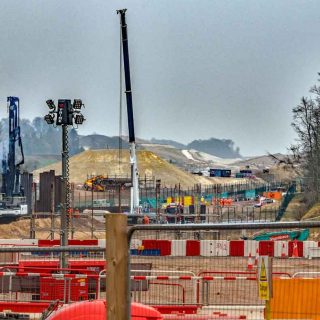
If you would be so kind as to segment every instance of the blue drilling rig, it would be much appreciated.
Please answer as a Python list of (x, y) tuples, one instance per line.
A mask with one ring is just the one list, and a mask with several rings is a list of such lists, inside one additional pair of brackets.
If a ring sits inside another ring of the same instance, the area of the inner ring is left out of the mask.
[(27, 207), (23, 189), (21, 185), (21, 167), (24, 163), (24, 156), (21, 136), (19, 110), (19, 97), (7, 97), (9, 118), (8, 120), (9, 134), (8, 139), (9, 141), (8, 152), (7, 156), (2, 159), (2, 186), (1, 191), (2, 195), (0, 213), (0, 218), (16, 218), (27, 213)]

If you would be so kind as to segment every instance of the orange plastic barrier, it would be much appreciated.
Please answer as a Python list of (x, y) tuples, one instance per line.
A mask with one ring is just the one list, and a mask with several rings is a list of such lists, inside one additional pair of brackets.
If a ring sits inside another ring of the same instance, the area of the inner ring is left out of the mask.
[(219, 201), (219, 205), (222, 206), (231, 206), (232, 204), (232, 199), (227, 198), (225, 199), (220, 199)]
[(276, 191), (271, 191), (269, 192), (263, 192), (263, 195), (264, 197), (276, 200), (281, 200), (282, 198), (282, 192)]
[(319, 319), (320, 311), (319, 296), (320, 298), (320, 279), (273, 279), (273, 297), (271, 300), (271, 319), (312, 319), (314, 320)]

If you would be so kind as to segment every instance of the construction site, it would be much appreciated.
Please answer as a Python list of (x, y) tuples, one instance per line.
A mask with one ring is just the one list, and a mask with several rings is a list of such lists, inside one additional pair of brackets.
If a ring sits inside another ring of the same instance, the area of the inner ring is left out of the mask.
[[(44, 126), (53, 126), (60, 136), (61, 157), (29, 171), (25, 170), (24, 140), (21, 135), (20, 112), (20, 98), (13, 96), (7, 97), (7, 127), (2, 163), (0, 222), (0, 319), (49, 320), (228, 320), (296, 319), (320, 320), (320, 220), (316, 213), (310, 213), (303, 205), (303, 193), (308, 192), (306, 184), (293, 165), (289, 166), (282, 157), (268, 155), (260, 157), (226, 159), (192, 149), (180, 149), (172, 145), (142, 141), (136, 139), (129, 56), (127, 9), (120, 9), (114, 16), (120, 20), (120, 71), (124, 87), (120, 86), (121, 95), (125, 95), (128, 136), (119, 137), (119, 148), (86, 149), (71, 155), (70, 130), (83, 125), (90, 110), (89, 100), (85, 109), (82, 99), (54, 99), (43, 97), (48, 109), (43, 121)], [(127, 142), (126, 146), (121, 145), (122, 138)]]

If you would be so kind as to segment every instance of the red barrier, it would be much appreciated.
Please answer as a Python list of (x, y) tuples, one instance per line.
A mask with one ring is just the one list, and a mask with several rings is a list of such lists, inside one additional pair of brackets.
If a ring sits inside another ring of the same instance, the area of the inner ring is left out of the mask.
[(196, 240), (187, 240), (186, 243), (186, 256), (200, 256), (200, 241)]
[(0, 301), (0, 312), (4, 311), (9, 310), (14, 313), (14, 312), (23, 313), (41, 313), (46, 309), (47, 309), (50, 303), (48, 302), (18, 302)]
[(142, 245), (144, 248), (145, 249), (159, 249), (158, 245), (157, 240), (151, 240), (145, 239), (143, 240), (142, 241)]
[(105, 269), (106, 267), (106, 261), (102, 260), (72, 260), (70, 261), (69, 262), (69, 268), (74, 269), (85, 269), (93, 271), (97, 271), (100, 272), (100, 271)]
[(41, 247), (48, 247), (59, 246), (60, 244), (60, 240), (58, 239), (50, 240), (44, 239), (40, 240), (42, 239), (38, 240), (38, 246)]
[(273, 257), (274, 255), (274, 241), (259, 241), (259, 255), (268, 256)]
[(196, 314), (199, 307), (200, 306), (194, 305), (153, 305), (153, 309), (154, 308), (157, 310), (162, 314)]
[(57, 260), (53, 261), (45, 260), (37, 260), (35, 261), (19, 261), (19, 272), (22, 272), (26, 270), (24, 269), (28, 269), (25, 271), (32, 272), (34, 267), (35, 271), (36, 270), (35, 272), (48, 272), (48, 270), (51, 270), (51, 272), (55, 271), (59, 269), (59, 261)]
[(229, 255), (232, 256), (244, 256), (244, 241), (242, 240), (231, 240), (229, 244)]
[[(69, 239), (68, 241), (68, 245), (75, 246), (98, 246), (98, 240), (96, 239), (87, 239), (81, 240), (73, 239)], [(38, 241), (38, 246), (41, 247), (46, 247), (59, 246), (60, 244), (60, 240), (58, 239), (51, 240), (45, 239), (41, 239), (39, 240)]]
[(167, 240), (157, 240), (158, 244), (159, 244), (160, 254), (162, 256), (172, 255), (171, 254), (171, 241)]
[(294, 243), (296, 243), (298, 247), (298, 255), (299, 257), (303, 257), (304, 252), (303, 251), (303, 241), (289, 241), (288, 246), (288, 256), (291, 257), (292, 257), (293, 253), (293, 247)]
[(98, 240), (96, 239), (87, 239), (81, 240), (69, 239), (68, 242), (69, 245), (76, 246), (98, 246)]
[[(18, 267), (18, 271), (21, 272), (25, 271), (28, 272), (47, 272), (51, 273), (60, 270), (59, 265), (59, 260), (36, 260), (34, 261), (20, 261)], [(68, 262), (69, 268), (65, 270), (68, 270), (85, 272), (86, 271), (95, 272), (99, 272), (105, 269), (106, 265), (104, 260), (72, 260)]]
[(145, 249), (159, 249), (160, 251), (160, 255), (162, 256), (171, 255), (171, 241), (169, 240), (142, 240), (142, 245), (144, 248)]

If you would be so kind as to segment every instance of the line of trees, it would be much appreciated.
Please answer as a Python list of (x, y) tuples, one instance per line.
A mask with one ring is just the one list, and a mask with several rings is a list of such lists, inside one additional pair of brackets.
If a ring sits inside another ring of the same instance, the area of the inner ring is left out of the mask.
[(310, 205), (320, 200), (320, 121), (320, 86), (316, 84), (310, 88), (310, 97), (302, 97), (300, 102), (297, 106), (293, 108), (293, 120), (292, 125), (298, 136), (297, 143), (290, 147), (293, 156), (290, 162), (294, 164), (298, 163), (302, 171), (306, 188), (306, 196)]
[[(61, 153), (61, 130), (45, 123), (42, 117), (36, 117), (31, 121), (27, 119), (20, 119), (21, 134), (23, 147), (25, 155), (52, 155)], [(8, 119), (6, 118), (0, 120), (0, 139), (1, 149), (0, 154), (8, 152)], [(79, 137), (77, 131), (73, 129), (69, 129), (70, 153), (72, 155), (82, 151), (79, 142)]]

